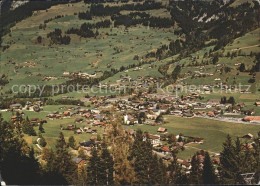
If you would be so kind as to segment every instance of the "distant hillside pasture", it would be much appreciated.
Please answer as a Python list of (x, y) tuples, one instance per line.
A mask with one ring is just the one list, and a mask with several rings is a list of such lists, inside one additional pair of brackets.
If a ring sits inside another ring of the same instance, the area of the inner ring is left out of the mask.
[(260, 38), (259, 34), (260, 32), (260, 28), (259, 28), (255, 30), (246, 34), (245, 35), (234, 40), (235, 41), (231, 44), (228, 44), (225, 48), (225, 52), (237, 51), (238, 52), (241, 47), (241, 52), (246, 54), (249, 55), (251, 51), (254, 52), (258, 52), (260, 51), (260, 47), (255, 46), (257, 45), (260, 45)]
[[(169, 44), (169, 40), (175, 40), (177, 38), (172, 31), (160, 29), (160, 30), (150, 28), (139, 25), (135, 27), (131, 27), (125, 30), (126, 27), (98, 29), (99, 35), (96, 39), (92, 38), (85, 39), (73, 34), (70, 35), (72, 42), (68, 45), (55, 45), (49, 46), (49, 39), (47, 39), (47, 33), (51, 32), (56, 28), (62, 29), (63, 35), (70, 27), (79, 28), (84, 22), (94, 23), (108, 18), (96, 17), (92, 20), (79, 20), (77, 15), (73, 14), (88, 10), (88, 6), (81, 2), (72, 4), (54, 6), (46, 11), (41, 11), (35, 12), (33, 16), (26, 19), (18, 23), (12, 28), (12, 32), (8, 35), (4, 36), (3, 41), (3, 45), (10, 45), (10, 48), (4, 51), (1, 55), (1, 65), (0, 63), (1, 72), (7, 75), (11, 78), (10, 83), (5, 86), (3, 91), (9, 90), (13, 84), (33, 84), (46, 85), (57, 84), (65, 81), (66, 79), (62, 78), (63, 72), (82, 72), (102, 74), (105, 70), (109, 71), (112, 68), (118, 69), (123, 66), (126, 67), (141, 62), (132, 58), (137, 54), (140, 58), (147, 54), (147, 51), (155, 50), (164, 44)], [(47, 23), (46, 29), (39, 29), (39, 25), (44, 21), (55, 17), (63, 14), (64, 17), (52, 20)], [(169, 14), (166, 9), (159, 9), (160, 15), (168, 16)], [(41, 81), (46, 76), (58, 78), (48, 81)], [(38, 35), (42, 37), (42, 42), (38, 44), (37, 39)]]

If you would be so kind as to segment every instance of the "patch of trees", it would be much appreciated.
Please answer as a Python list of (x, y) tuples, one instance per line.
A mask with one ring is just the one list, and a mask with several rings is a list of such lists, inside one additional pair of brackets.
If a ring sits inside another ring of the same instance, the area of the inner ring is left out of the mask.
[(94, 148), (91, 152), (91, 156), (89, 162), (89, 164), (87, 170), (87, 183), (90, 185), (112, 185), (114, 184), (114, 180), (113, 176), (114, 172), (114, 163), (113, 158), (110, 152), (108, 151), (106, 143), (103, 143), (101, 149), (102, 150), (96, 149)]
[(40, 24), (39, 27), (39, 29), (41, 29), (45, 30), (47, 26), (46, 24)]
[(239, 67), (239, 71), (241, 72), (245, 72), (246, 68), (245, 69), (245, 64), (243, 63), (241, 63)]
[(170, 53), (171, 55), (175, 55), (179, 53), (182, 49), (183, 47), (183, 43), (182, 45), (183, 41), (178, 39), (174, 41), (172, 41), (170, 42), (169, 47)]
[[(7, 50), (8, 48), (10, 48), (10, 45), (4, 45), (4, 46), (2, 46), (2, 51), (4, 52), (5, 50)], [(1, 43), (0, 43), (0, 46), (1, 46)], [(1, 40), (1, 39), (0, 39)], [(1, 42), (1, 41), (0, 42)]]
[(210, 23), (215, 25), (213, 29), (209, 34), (211, 38), (216, 38), (218, 39), (218, 43), (216, 45), (215, 50), (217, 50), (225, 46), (236, 38), (242, 36), (249, 31), (256, 29), (258, 26), (258, 13), (259, 4), (258, 6), (256, 2), (253, 8), (250, 3), (244, 3), (234, 8), (228, 7), (226, 8), (223, 15), (220, 20), (214, 21), (214, 23)]
[(142, 4), (139, 3), (135, 4), (126, 4), (119, 6), (105, 6), (102, 4), (91, 4), (90, 10), (90, 14), (93, 16), (111, 16), (120, 13), (120, 11), (125, 10), (137, 11), (141, 11), (150, 10), (159, 9), (163, 7), (161, 3), (157, 2), (149, 2), (147, 1)]
[(232, 96), (228, 98), (230, 99), (228, 99), (224, 96), (225, 97), (221, 97), (221, 99), (220, 103), (223, 104), (227, 104), (228, 103), (234, 105), (235, 103), (235, 98)]
[[(18, 7), (13, 10), (10, 10), (10, 9), (6, 11), (0, 15), (0, 38), (10, 32), (10, 28), (16, 24), (18, 22), (19, 22), (24, 19), (33, 15), (33, 12), (39, 10), (44, 10), (49, 8), (52, 6), (59, 4), (65, 4), (70, 2), (68, 1), (39, 1), (33, 0)], [(2, 40), (0, 39), (0, 45), (1, 47), (1, 42)], [(77, 2), (79, 0), (77, 0), (73, 2)]]
[(0, 165), (1, 175), (6, 184), (11, 185), (31, 185), (40, 184), (42, 180), (41, 179), (40, 164), (35, 158), (34, 149), (31, 147), (29, 147), (23, 138), (23, 133), (22, 135), (21, 130), (17, 130), (13, 124), (2, 120), (0, 115), (0, 142)]
[(251, 72), (260, 72), (260, 54), (259, 52), (256, 56), (256, 61), (255, 66), (254, 64), (251, 70)]
[[(25, 106), (27, 101), (31, 102), (35, 102), (36, 100), (31, 98), (30, 99), (24, 98), (12, 97), (14, 98), (6, 98), (0, 97), (0, 109), (9, 109), (10, 105), (14, 104), (19, 103), (24, 107)], [(44, 102), (44, 99), (39, 99), (38, 98), (37, 101), (40, 100), (40, 101), (43, 100)]]
[(138, 24), (143, 24), (141, 25), (147, 26), (159, 28), (169, 28), (173, 26), (175, 21), (169, 18), (154, 17), (150, 17), (150, 15), (146, 13), (135, 12), (127, 15), (121, 15), (119, 14), (111, 16), (111, 18), (114, 22), (114, 26), (117, 27), (115, 26), (123, 25), (127, 27), (134, 26)]
[[(172, 6), (170, 10), (170, 15), (171, 13), (172, 19), (174, 19), (177, 23), (178, 21), (179, 26), (182, 28), (182, 32), (186, 34), (189, 34), (197, 25), (197, 23), (193, 20), (191, 16), (188, 15), (188, 10), (186, 7), (185, 11), (182, 11), (176, 4), (172, 4)], [(185, 3), (187, 2), (182, 2)], [(177, 1), (176, 3), (178, 3)]]
[(212, 62), (215, 66), (219, 60), (219, 59), (218, 55), (215, 55), (212, 60)]
[(77, 105), (84, 106), (84, 102), (80, 101), (81, 100), (67, 99), (59, 99), (55, 100), (51, 99), (48, 99), (46, 102), (47, 105)]
[(36, 136), (36, 132), (33, 127), (33, 126), (30, 122), (29, 118), (28, 117), (24, 120), (22, 120), (21, 124), (23, 133), (26, 134), (28, 134), (30, 136)]
[(89, 11), (85, 11), (87, 12), (79, 12), (78, 17), (80, 19), (88, 20), (92, 20), (92, 17)]
[[(236, 38), (243, 36), (247, 32), (257, 28), (258, 23), (257, 19), (259, 4), (255, 2), (253, 7), (250, 3), (244, 3), (236, 7), (228, 6), (234, 1), (231, 1), (224, 5), (222, 1), (181, 1), (171, 1), (169, 7), (171, 14), (172, 18), (176, 21), (181, 28), (176, 34), (184, 34), (188, 36), (188, 37), (193, 35), (197, 32), (197, 36), (195, 37), (200, 37), (204, 35), (209, 39), (217, 39), (215, 43), (210, 44), (216, 44), (214, 49), (216, 50), (220, 49), (225, 46)], [(208, 30), (207, 33), (200, 32), (203, 30)], [(200, 40), (196, 40), (200, 42), (197, 44), (203, 44)], [(197, 21), (201, 18), (200, 22)], [(215, 20), (214, 15), (216, 18)]]
[(76, 28), (70, 28), (69, 31), (68, 29), (66, 33), (69, 34), (75, 34), (81, 36), (79, 37), (89, 38), (98, 36), (98, 32), (94, 33), (94, 31), (89, 28), (85, 22), (83, 25), (81, 25), (80, 29)]
[[(102, 28), (109, 28), (111, 24), (111, 21), (109, 20), (103, 20), (105, 21), (101, 21), (94, 24), (86, 23), (82, 24), (80, 28), (71, 28), (65, 33), (70, 34), (76, 34), (82, 37), (86, 38), (97, 37), (99, 34), (97, 29)], [(97, 31), (94, 31), (95, 30)]]
[(150, 17), (149, 20), (149, 25), (150, 27), (163, 28), (169, 28), (173, 26), (174, 26), (175, 21), (172, 19), (168, 18), (154, 17)]
[(43, 36), (38, 36), (37, 38), (37, 42), (40, 43), (41, 43), (43, 38), (41, 37)]
[(136, 19), (129, 15), (120, 15), (116, 16), (112, 16), (111, 18), (114, 22), (114, 26), (116, 27), (120, 25), (123, 25), (127, 27), (134, 26), (138, 24), (142, 24), (143, 23), (142, 19)]
[(90, 10), (90, 14), (93, 16), (109, 16), (119, 13), (121, 9), (119, 6), (105, 6), (102, 4), (91, 4)]
[(167, 54), (168, 52), (168, 46), (166, 45), (162, 45), (162, 46), (155, 51), (156, 52), (151, 52), (145, 55), (147, 56), (144, 57), (149, 58), (153, 58), (160, 59), (160, 60), (165, 58), (169, 55)]
[(62, 36), (62, 31), (59, 29), (55, 29), (54, 31), (47, 34), (47, 38), (50, 38), (51, 42), (51, 44), (63, 44), (67, 45), (70, 44), (71, 39), (70, 36), (64, 35), (66, 36)]
[(177, 65), (174, 69), (172, 73), (172, 78), (175, 83), (181, 71), (181, 66), (179, 65)]
[(3, 73), (1, 77), (0, 75), (0, 86), (4, 86), (9, 83), (8, 77), (4, 74)]
[(49, 18), (51, 19), (44, 20), (44, 24), (46, 24), (51, 21), (57, 19), (64, 17), (63, 15), (58, 15), (53, 18)]
[(39, 136), (40, 140), (39, 138), (39, 144), (41, 147), (45, 147), (47, 144), (46, 140), (45, 139), (42, 135), (41, 133)]

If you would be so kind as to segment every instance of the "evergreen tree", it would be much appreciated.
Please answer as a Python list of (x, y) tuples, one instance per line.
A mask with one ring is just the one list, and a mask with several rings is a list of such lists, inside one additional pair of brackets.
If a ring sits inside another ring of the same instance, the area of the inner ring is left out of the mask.
[[(159, 175), (160, 177), (159, 173), (160, 169), (159, 171), (158, 159), (156, 155), (153, 155), (151, 160), (151, 164), (152, 166), (150, 167), (149, 174), (150, 179), (149, 180), (149, 184), (155, 185), (153, 184), (158, 184), (160, 180)], [(160, 184), (162, 184), (161, 182)]]
[(84, 159), (82, 160), (86, 160), (87, 159), (87, 155), (85, 153), (84, 148), (81, 148), (81, 146), (78, 150), (78, 157)]
[(23, 120), (22, 123), (22, 130), (24, 133), (29, 135), (30, 136), (36, 136), (36, 132), (33, 127), (28, 120)]
[(98, 133), (97, 137), (97, 141), (101, 141), (102, 140), (100, 135)]
[(39, 130), (41, 133), (45, 133), (45, 131), (43, 127), (43, 123), (41, 122), (39, 126)]
[(162, 159), (163, 158), (159, 158), (158, 165), (158, 171), (159, 169), (158, 174), (158, 184), (167, 184), (167, 169)]
[(139, 184), (148, 184), (150, 180), (150, 174), (149, 176), (151, 166), (152, 154), (152, 147), (150, 142), (147, 138), (149, 137), (147, 135), (146, 137), (146, 141), (143, 141), (143, 134), (141, 130), (138, 130), (136, 133), (136, 138), (133, 145), (132, 149), (131, 158), (133, 158), (135, 159), (134, 163), (134, 167), (136, 175), (136, 182)]
[(119, 117), (115, 117), (118, 119), (114, 120), (113, 119), (112, 125), (108, 126), (107, 131), (108, 131), (108, 135), (105, 139), (109, 145), (110, 143), (112, 147), (112, 152), (114, 163), (114, 180), (116, 185), (130, 185), (136, 182), (135, 178), (134, 163), (134, 159), (130, 158), (129, 158), (131, 154), (131, 151), (129, 150), (132, 145), (133, 141), (131, 137), (127, 134), (125, 132), (122, 127)]
[(219, 59), (218, 55), (216, 55), (214, 56), (212, 61), (215, 66), (219, 60)]
[(163, 117), (161, 113), (159, 116), (158, 115), (155, 121), (157, 123), (163, 123)]
[(253, 154), (255, 161), (254, 168), (256, 177), (255, 175), (255, 178), (252, 183), (257, 183), (260, 179), (260, 130), (258, 133), (258, 136), (254, 139), (253, 148), (254, 149)]
[(238, 148), (239, 143), (237, 141), (237, 145), (236, 149), (234, 145), (233, 145), (231, 137), (228, 135), (226, 140), (223, 144), (223, 150), (220, 154), (220, 163), (221, 161), (220, 170), (220, 174), (221, 182), (225, 184), (234, 184), (243, 183), (243, 179), (240, 174), (241, 174), (240, 169), (241, 164), (239, 163), (242, 163), (237, 160), (240, 150)]
[(232, 95), (228, 100), (227, 102), (231, 104), (232, 104), (233, 107), (235, 104), (235, 99)]
[(41, 147), (45, 147), (47, 144), (47, 143), (44, 137), (40, 134), (39, 136), (40, 140), (39, 139), (39, 144)]
[(203, 184), (216, 184), (217, 182), (216, 183), (217, 177), (216, 179), (215, 171), (213, 166), (208, 152), (205, 152), (205, 157), (203, 165), (203, 169), (202, 176)]
[(173, 159), (168, 167), (169, 174), (168, 181), (166, 181), (170, 184), (187, 184), (188, 182), (188, 181), (185, 174), (182, 173), (181, 170), (182, 169), (180, 165), (177, 160), (177, 151), (172, 151), (172, 157)]
[(42, 37), (40, 36), (37, 37), (37, 42), (40, 43), (42, 42)]
[(196, 154), (192, 157), (191, 164), (191, 172), (189, 178), (190, 185), (191, 184), (200, 184), (201, 182), (201, 176), (200, 163), (198, 157), (197, 159), (197, 154)]
[(74, 137), (75, 136), (70, 136), (68, 142), (68, 146), (72, 148), (73, 149), (77, 148), (76, 147), (76, 141)]
[(11, 185), (29, 185), (38, 184), (41, 179), (40, 174), (40, 167), (37, 161), (34, 157), (34, 150), (28, 147), (24, 140), (22, 135), (20, 131), (15, 131), (15, 128), (13, 124), (2, 121), (1, 114), (0, 116), (0, 169), (2, 176), (3, 180), (5, 180), (6, 184)]
[(100, 158), (98, 154), (98, 152), (96, 148), (93, 148), (91, 152), (91, 158), (90, 156), (87, 170), (87, 183), (90, 185), (96, 185), (100, 184), (99, 175), (100, 167), (99, 169), (100, 162)]
[(73, 162), (70, 154), (69, 154), (67, 145), (65, 141), (63, 133), (61, 132), (57, 140), (56, 147), (56, 154), (55, 158), (54, 165), (59, 174), (63, 176), (68, 184), (72, 184), (75, 182), (76, 172), (76, 166), (74, 162)]
[(77, 177), (78, 175), (77, 185), (86, 185), (87, 181), (87, 170), (85, 165), (79, 164), (78, 167), (78, 173)]
[(176, 136), (173, 134), (169, 134), (168, 137), (168, 143), (172, 145), (173, 144), (176, 142)]
[(112, 157), (109, 152), (105, 143), (103, 141), (102, 145), (102, 149), (100, 159), (100, 164), (99, 181), (100, 179), (99, 183), (101, 183), (103, 185), (113, 185), (114, 181), (113, 176), (114, 167), (114, 162)]
[(172, 74), (172, 78), (175, 83), (181, 71), (181, 66), (179, 65), (177, 65), (173, 71)]
[(67, 182), (65, 178), (60, 172), (58, 168), (57, 166), (56, 168), (56, 164), (57, 158), (55, 152), (51, 149), (43, 148), (42, 155), (42, 159), (46, 161), (46, 164), (44, 168), (42, 184), (47, 185), (62, 185), (67, 184)]
[(239, 68), (239, 71), (242, 72), (246, 71), (245, 70), (245, 64), (243, 63), (242, 62)]

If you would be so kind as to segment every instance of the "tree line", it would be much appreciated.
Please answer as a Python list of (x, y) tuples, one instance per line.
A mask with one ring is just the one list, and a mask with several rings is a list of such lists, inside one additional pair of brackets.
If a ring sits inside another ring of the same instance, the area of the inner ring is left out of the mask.
[(105, 21), (101, 21), (94, 24), (87, 23), (83, 23), (78, 30), (78, 28), (71, 28), (66, 31), (67, 34), (76, 34), (80, 36), (81, 37), (87, 38), (96, 37), (99, 35), (98, 29), (101, 28), (109, 28), (111, 24), (111, 21), (109, 20), (103, 20)]
[(70, 44), (71, 39), (70, 36), (65, 35), (63, 36), (62, 37), (62, 33), (61, 29), (55, 29), (54, 31), (47, 34), (47, 38), (50, 38), (51, 42), (50, 41), (51, 46), (53, 44), (61, 44), (59, 45), (63, 44), (66, 45)]
[(118, 14), (111, 16), (111, 18), (114, 22), (114, 26), (116, 27), (120, 25), (123, 25), (127, 27), (134, 26), (138, 24), (141, 24), (145, 26), (149, 26), (155, 28), (169, 28), (173, 26), (175, 22), (174, 21), (173, 19), (167, 18), (155, 17), (145, 13), (134, 12), (127, 15), (124, 15)]
[(163, 8), (163, 5), (159, 2), (147, 2), (147, 1), (142, 4), (141, 3), (133, 4), (124, 4), (120, 6), (104, 6), (104, 4), (91, 4), (90, 10), (89, 12), (91, 16), (111, 16), (120, 13), (120, 11), (124, 10), (139, 11), (151, 10)]

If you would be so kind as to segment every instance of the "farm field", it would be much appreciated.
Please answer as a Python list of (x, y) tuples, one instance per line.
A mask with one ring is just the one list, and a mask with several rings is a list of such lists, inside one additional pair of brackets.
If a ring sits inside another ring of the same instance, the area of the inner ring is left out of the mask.
[[(54, 31), (55, 28), (60, 28), (64, 34), (70, 27), (79, 28), (82, 23), (93, 23), (110, 18), (104, 17), (103, 18), (97, 17), (92, 20), (81, 20), (73, 13), (76, 13), (88, 10), (88, 6), (81, 2), (76, 4), (54, 6), (48, 9), (48, 13), (41, 11), (35, 12), (33, 16), (26, 19), (18, 23), (12, 28), (12, 32), (8, 35), (4, 36), (2, 45), (9, 44), (10, 48), (4, 51), (1, 55), (0, 72), (5, 74), (11, 78), (9, 84), (4, 87), (3, 91), (10, 90), (12, 85), (31, 84), (46, 85), (59, 84), (67, 80), (62, 77), (64, 72), (75, 72), (96, 73), (98, 78), (105, 71), (109, 71), (111, 68), (118, 69), (123, 66), (126, 67), (132, 64), (140, 63), (132, 58), (137, 55), (140, 57), (164, 44), (169, 44), (169, 39), (173, 40), (178, 37), (174, 35), (172, 30), (161, 30), (149, 28), (140, 25), (126, 29), (124, 27), (112, 28), (105, 28), (99, 29), (99, 36), (95, 39), (84, 39), (71, 33), (71, 41), (70, 45), (53, 46), (47, 47), (49, 43), (47, 39), (47, 33)], [(59, 15), (65, 16), (49, 21), (45, 30), (38, 28), (40, 24), (43, 24), (43, 20), (47, 20)], [(160, 16), (163, 14), (168, 15), (168, 13), (162, 10), (156, 10)], [(42, 36), (43, 40), (41, 44), (37, 43), (37, 36)], [(53, 77), (48, 81), (43, 81), (43, 77)], [(153, 74), (153, 72), (148, 73)]]
[[(189, 119), (185, 118), (170, 116), (165, 117), (166, 124), (159, 127), (167, 128), (168, 133), (172, 133), (176, 135), (182, 133), (186, 136), (191, 136), (204, 138), (204, 144), (192, 144), (192, 146), (201, 149), (213, 152), (218, 153), (222, 150), (222, 145), (228, 133), (232, 138), (240, 137), (248, 133), (253, 133), (251, 134), (256, 135), (260, 129), (259, 125), (244, 124), (232, 123), (223, 122), (200, 118), (193, 118)], [(155, 135), (159, 126), (156, 127), (154, 126), (143, 125), (139, 126), (135, 126), (131, 128), (136, 129), (140, 128), (144, 131), (147, 131)], [(186, 159), (193, 157), (191, 156), (194, 155), (194, 149), (186, 149), (185, 151), (180, 153), (178, 157)], [(187, 145), (190, 146), (190, 144)]]
[[(78, 117), (74, 117), (61, 119), (51, 120), (48, 119), (46, 124), (42, 125), (46, 133), (42, 133), (43, 137), (45, 138), (47, 143), (49, 147), (55, 149), (55, 145), (57, 137), (61, 131), (62, 133), (63, 131), (66, 141), (70, 136), (74, 136), (76, 140), (77, 145), (79, 145), (79, 142), (89, 141), (90, 137), (93, 136), (97, 136), (99, 133), (102, 137), (103, 131), (104, 129), (100, 127), (94, 127), (90, 126), (88, 122), (85, 121), (81, 123), (75, 123), (75, 119), (80, 117), (79, 115)], [(52, 113), (55, 111), (63, 112), (67, 110), (66, 109), (60, 110), (62, 109), (58, 109), (64, 105), (48, 105), (50, 106), (45, 106), (41, 112), (37, 113), (36, 113), (32, 111), (23, 111), (24, 113), (23, 119), (24, 118), (28, 117), (29, 119), (36, 118), (40, 119), (45, 120), (47, 115)], [(90, 127), (93, 129), (97, 129), (97, 134), (89, 134), (85, 133), (77, 135), (75, 135), (73, 131), (64, 130), (60, 130), (60, 129), (61, 124), (63, 127), (67, 127), (69, 125), (75, 125), (78, 127), (83, 127), (85, 126)], [(5, 121), (9, 121), (11, 117), (11, 116), (16, 113), (8, 112), (0, 112), (2, 116)], [(25, 135), (25, 140), (30, 144), (38, 138), (37, 136), (31, 136)], [(34, 127), (35, 130), (38, 134), (38, 127)], [(66, 105), (66, 107), (75, 107), (72, 105)], [(88, 109), (91, 107), (83, 107), (82, 108)], [(38, 150), (36, 146), (34, 147), (37, 151)]]

